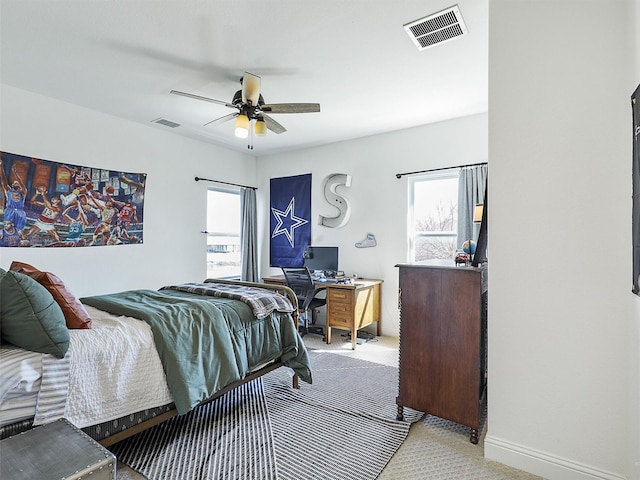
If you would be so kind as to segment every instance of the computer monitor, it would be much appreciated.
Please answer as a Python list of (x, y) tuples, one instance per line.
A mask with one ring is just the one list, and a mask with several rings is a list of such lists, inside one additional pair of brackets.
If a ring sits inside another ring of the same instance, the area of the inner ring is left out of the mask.
[(338, 271), (338, 247), (332, 247), (306, 246), (304, 253), (304, 265), (312, 272), (315, 270), (323, 270), (327, 276), (335, 275), (335, 272)]

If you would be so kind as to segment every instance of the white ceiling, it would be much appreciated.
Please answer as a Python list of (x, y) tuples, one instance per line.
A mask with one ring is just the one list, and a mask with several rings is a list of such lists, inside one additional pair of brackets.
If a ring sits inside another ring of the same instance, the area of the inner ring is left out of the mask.
[[(0, 73), (2, 83), (158, 128), (257, 156), (320, 145), (412, 127), (488, 111), (488, 0), (459, 0), (455, 3), (438, 0), (227, 0), (0, 0)], [(233, 136), (233, 121), (206, 128), (203, 124), (234, 111), (224, 106), (169, 94), (174, 89), (231, 102), (244, 70), (262, 77), (262, 93), (267, 103), (309, 102), (321, 104), (321, 113), (272, 115), (288, 132), (254, 138), (254, 151), (247, 151), (247, 141)], [(420, 52), (412, 42), (402, 26), (457, 4), (469, 34)], [(174, 130), (151, 122), (161, 117), (182, 125)]]

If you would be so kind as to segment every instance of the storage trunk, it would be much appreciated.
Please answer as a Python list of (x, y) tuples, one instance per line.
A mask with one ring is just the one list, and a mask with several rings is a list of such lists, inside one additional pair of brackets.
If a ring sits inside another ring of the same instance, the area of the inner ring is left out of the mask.
[(71, 479), (114, 480), (116, 475), (116, 458), (113, 454), (65, 419), (61, 419), (5, 439), (0, 442), (0, 478), (10, 480), (49, 480)]

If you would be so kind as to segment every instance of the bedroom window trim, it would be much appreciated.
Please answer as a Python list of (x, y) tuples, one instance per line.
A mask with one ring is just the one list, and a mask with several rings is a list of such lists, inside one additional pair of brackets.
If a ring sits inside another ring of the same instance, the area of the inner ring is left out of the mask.
[[(459, 169), (448, 169), (443, 171), (436, 171), (410, 177), (408, 182), (409, 190), (408, 201), (409, 199), (408, 212), (407, 234), (408, 242), (408, 260), (411, 262), (434, 258), (453, 258), (457, 241), (457, 206)], [(418, 207), (416, 201), (416, 189), (424, 185), (428, 182), (446, 182), (444, 181), (455, 183), (455, 188), (449, 185), (449, 188), (454, 188), (454, 192), (449, 197), (455, 201), (455, 210), (450, 229), (432, 230), (420, 230), (416, 228), (416, 218)], [(438, 257), (433, 257), (429, 256), (425, 258), (417, 252), (417, 246), (421, 239), (425, 239), (442, 240), (451, 239), (453, 247), (453, 251), (449, 255)]]
[[(240, 242), (241, 226), (241, 207), (240, 188), (230, 187), (219, 187), (209, 186), (207, 190), (207, 244), (206, 248), (207, 278), (230, 279), (240, 280), (241, 275), (241, 246)], [(216, 216), (221, 210), (214, 205), (216, 197), (232, 203), (232, 207), (237, 213), (236, 219), (231, 219), (226, 216)], [(233, 228), (229, 229), (228, 224), (237, 221), (237, 230)], [(226, 238), (230, 239), (231, 243), (222, 243)], [(217, 225), (224, 224), (224, 227), (216, 226), (216, 221), (221, 222)], [(224, 198), (218, 195), (223, 194)]]

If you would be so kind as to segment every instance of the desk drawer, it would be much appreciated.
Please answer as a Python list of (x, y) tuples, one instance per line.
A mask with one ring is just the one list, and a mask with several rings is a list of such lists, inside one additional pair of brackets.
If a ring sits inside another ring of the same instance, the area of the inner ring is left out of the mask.
[(353, 321), (352, 315), (349, 313), (338, 313), (338, 314), (329, 312), (328, 321), (329, 326), (336, 327), (346, 327), (351, 328)]
[(339, 316), (344, 316), (352, 319), (353, 313), (353, 306), (351, 302), (349, 302), (329, 300), (327, 304), (327, 312), (330, 317)]
[(336, 289), (327, 289), (327, 298), (329, 303), (334, 304), (343, 304), (347, 306), (347, 308), (351, 308), (353, 303), (353, 294), (351, 290), (343, 289)]
[(327, 289), (327, 306), (328, 322), (330, 326), (334, 326), (351, 328), (353, 321), (353, 294), (351, 290), (333, 289)]

